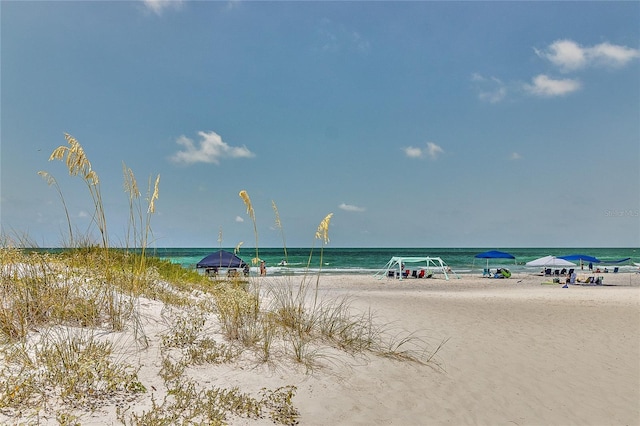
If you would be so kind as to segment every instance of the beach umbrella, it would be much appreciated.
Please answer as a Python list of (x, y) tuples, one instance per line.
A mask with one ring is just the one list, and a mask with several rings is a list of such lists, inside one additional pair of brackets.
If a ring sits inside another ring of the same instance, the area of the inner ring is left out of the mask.
[(567, 260), (556, 257), (549, 255), (551, 256), (546, 256), (526, 263), (526, 266), (533, 267), (561, 266), (575, 266), (577, 265)]
[(570, 255), (557, 257), (560, 259), (562, 259), (570, 261), (575, 261), (579, 260), (594, 263), (600, 263), (601, 261), (595, 257), (581, 254), (574, 254)]
[(515, 256), (512, 255), (508, 253), (494, 250), (490, 250), (492, 251), (488, 251), (481, 253), (480, 253), (474, 256), (476, 258), (481, 258), (486, 259), (487, 267), (488, 269), (488, 265), (489, 259), (515, 259)]

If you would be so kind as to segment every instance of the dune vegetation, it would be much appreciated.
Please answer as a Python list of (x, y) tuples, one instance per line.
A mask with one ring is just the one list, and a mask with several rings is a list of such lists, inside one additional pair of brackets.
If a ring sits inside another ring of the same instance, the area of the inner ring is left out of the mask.
[[(430, 362), (439, 348), (431, 349), (413, 333), (392, 331), (389, 326), (376, 323), (373, 312), (354, 312), (348, 298), (328, 298), (320, 292), (321, 272), (265, 282), (259, 276), (212, 278), (150, 255), (153, 236), (151, 221), (158, 201), (160, 176), (150, 179), (145, 196), (141, 194), (133, 171), (123, 164), (124, 186), (129, 198), (129, 225), (125, 247), (111, 247), (98, 177), (79, 142), (67, 133), (66, 144), (54, 150), (49, 160), (64, 162), (70, 174), (82, 180), (87, 187), (93, 211), (93, 227), (84, 234), (74, 230), (61, 189), (51, 173), (39, 173), (58, 193), (69, 225), (64, 249), (55, 252), (29, 247), (28, 239), (2, 235), (0, 282), (0, 417), (3, 423), (81, 425), (85, 415), (116, 406), (118, 420), (124, 425), (225, 424), (236, 418), (269, 419), (278, 424), (297, 424), (301, 417), (294, 403), (297, 388), (292, 384), (255, 393), (223, 384), (202, 383), (187, 371), (193, 367), (207, 365), (262, 364), (297, 365), (308, 371), (331, 367), (336, 352), (350, 355), (378, 356), (419, 363)], [(331, 213), (320, 222), (313, 240), (321, 254), (328, 241)], [(253, 206), (247, 191), (239, 191), (253, 224), (255, 237), (255, 260), (259, 260), (258, 233)], [(151, 356), (160, 367), (153, 371), (157, 381), (147, 382), (149, 365), (140, 361)], [(160, 326), (151, 324), (149, 306), (159, 306)], [(277, 208), (273, 202), (277, 226), (283, 233)]]

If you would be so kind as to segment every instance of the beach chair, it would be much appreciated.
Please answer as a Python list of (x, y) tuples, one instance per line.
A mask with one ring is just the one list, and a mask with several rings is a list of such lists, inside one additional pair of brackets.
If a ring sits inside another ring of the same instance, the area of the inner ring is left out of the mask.
[(491, 273), (489, 268), (484, 268), (483, 271), (483, 277), (491, 277)]
[(546, 276), (550, 276), (552, 275), (552, 271), (551, 268), (547, 268), (546, 270), (545, 268), (544, 275)]
[(420, 278), (424, 278), (425, 276), (425, 270), (423, 269), (421, 269), (419, 274), (418, 277)]
[(576, 282), (577, 274), (575, 273), (571, 273), (569, 280), (569, 284), (575, 284)]
[(569, 269), (568, 274), (570, 276), (574, 273), (574, 269), (572, 268), (573, 269)]
[(406, 271), (402, 272), (402, 276), (405, 278), (409, 278), (408, 277), (410, 273), (410, 270), (407, 269)]
[(614, 269), (613, 273), (618, 273), (619, 271), (619, 267), (614, 267)]
[(387, 277), (390, 278), (395, 278), (395, 271), (393, 270), (389, 270), (387, 274)]
[(412, 277), (417, 279), (418, 277), (418, 272), (417, 270), (413, 270), (412, 273)]
[(557, 277), (561, 276), (560, 275), (560, 270), (556, 269), (554, 272), (554, 275)]

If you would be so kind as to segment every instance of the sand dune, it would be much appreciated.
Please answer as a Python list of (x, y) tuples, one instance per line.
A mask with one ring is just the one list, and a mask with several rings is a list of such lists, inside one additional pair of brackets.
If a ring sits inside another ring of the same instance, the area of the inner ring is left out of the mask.
[[(185, 374), (206, 386), (238, 387), (244, 392), (256, 394), (262, 389), (293, 385), (298, 388), (293, 402), (300, 412), (300, 424), (305, 425), (607, 425), (640, 425), (640, 274), (606, 274), (604, 286), (560, 285), (542, 285), (544, 277), (524, 275), (501, 280), (464, 276), (460, 279), (381, 279), (360, 275), (333, 275), (320, 277), (320, 297), (350, 296), (353, 310), (374, 312), (377, 321), (393, 330), (415, 332), (433, 349), (445, 342), (432, 361), (426, 364), (390, 359), (375, 355), (349, 355), (331, 348), (323, 349), (317, 356), (317, 365), (311, 371), (285, 357), (266, 365), (242, 358), (232, 364), (191, 366)], [(163, 396), (163, 382), (158, 375), (161, 364), (158, 336), (167, 328), (160, 301), (141, 300), (140, 307), (146, 333), (150, 339), (151, 347), (143, 351), (132, 350), (127, 359), (142, 366), (138, 376), (149, 391), (129, 408), (139, 412), (150, 409), (152, 396), (159, 402)], [(83, 425), (118, 425), (115, 406), (107, 406), (92, 414), (83, 415), (80, 420)], [(230, 418), (231, 425), (273, 425), (269, 419), (246, 419)], [(265, 285), (280, 285), (283, 277), (258, 278)], [(52, 416), (39, 419), (39, 424), (57, 424)], [(10, 423), (15, 419), (0, 416), (0, 423)]]

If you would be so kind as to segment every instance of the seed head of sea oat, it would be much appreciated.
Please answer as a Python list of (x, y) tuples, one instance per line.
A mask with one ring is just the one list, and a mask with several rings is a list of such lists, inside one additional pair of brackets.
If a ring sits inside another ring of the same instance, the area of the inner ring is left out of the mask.
[(330, 213), (321, 221), (317, 229), (315, 236), (315, 238), (322, 240), (325, 245), (329, 242), (328, 234), (329, 226), (331, 218), (333, 215), (333, 213)]

